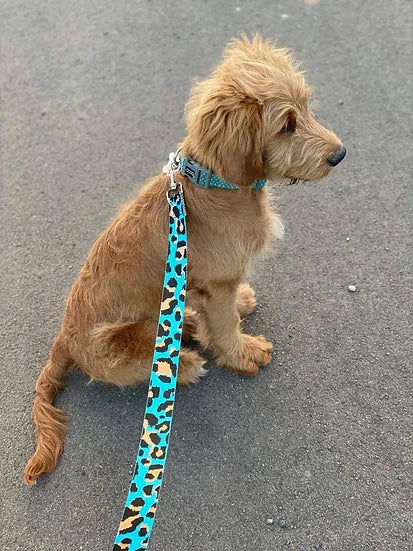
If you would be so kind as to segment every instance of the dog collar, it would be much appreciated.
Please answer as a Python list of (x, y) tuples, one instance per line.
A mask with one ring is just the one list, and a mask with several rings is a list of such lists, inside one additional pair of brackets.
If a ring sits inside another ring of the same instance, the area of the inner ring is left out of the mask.
[[(219, 176), (210, 169), (205, 168), (199, 163), (186, 156), (181, 155), (180, 162), (180, 173), (185, 176), (193, 183), (204, 189), (211, 187), (232, 190), (237, 190), (240, 188), (236, 185), (231, 183), (224, 178)], [(261, 190), (266, 184), (266, 179), (255, 179), (252, 186), (252, 189), (257, 190)]]

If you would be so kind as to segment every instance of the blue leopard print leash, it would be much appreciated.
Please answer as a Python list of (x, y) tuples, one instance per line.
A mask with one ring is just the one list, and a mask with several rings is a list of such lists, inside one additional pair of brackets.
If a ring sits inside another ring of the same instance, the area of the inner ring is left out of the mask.
[(142, 551), (147, 549), (154, 522), (164, 471), (173, 416), (184, 315), (186, 292), (187, 248), (186, 214), (182, 186), (174, 181), (174, 175), (179, 169), (178, 152), (170, 154), (168, 163), (162, 170), (170, 177), (170, 188), (167, 193), (169, 205), (169, 240), (161, 305), (146, 407), (141, 438), (134, 472), (126, 502), (123, 516), (114, 543), (113, 551)]

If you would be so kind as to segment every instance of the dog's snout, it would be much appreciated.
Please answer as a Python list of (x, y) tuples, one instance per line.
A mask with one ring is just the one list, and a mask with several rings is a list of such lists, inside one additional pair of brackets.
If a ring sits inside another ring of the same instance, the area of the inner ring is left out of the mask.
[(329, 165), (334, 167), (338, 165), (344, 158), (346, 154), (346, 150), (343, 146), (339, 146), (341, 147), (333, 154), (327, 159), (327, 161)]

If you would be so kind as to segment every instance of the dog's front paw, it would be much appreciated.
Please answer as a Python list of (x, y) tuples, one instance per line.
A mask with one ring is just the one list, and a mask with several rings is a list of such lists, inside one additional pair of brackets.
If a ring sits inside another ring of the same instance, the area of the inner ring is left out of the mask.
[(243, 335), (244, 341), (241, 359), (242, 363), (237, 371), (247, 375), (255, 375), (260, 367), (269, 364), (271, 360), (271, 356), (270, 354), (273, 348), (273, 344), (266, 340), (264, 336), (259, 336)]
[(184, 386), (190, 386), (198, 382), (201, 378), (207, 374), (207, 370), (202, 366), (207, 362), (194, 350), (186, 348), (181, 348), (178, 376), (178, 384)]
[(183, 326), (183, 333), (182, 337), (183, 341), (188, 341), (196, 335), (199, 323), (199, 315), (195, 311), (188, 307), (185, 310), (185, 314)]
[(262, 335), (258, 336), (254, 336), (243, 334), (243, 342), (240, 350), (239, 357), (224, 361), (225, 367), (236, 373), (247, 376), (254, 376), (258, 371), (260, 366), (268, 365), (272, 359), (270, 354), (273, 348), (272, 344), (268, 341)]
[(240, 284), (237, 290), (236, 304), (238, 312), (241, 318), (245, 317), (252, 312), (255, 308), (257, 304), (254, 291), (248, 284), (244, 283), (245, 284)]

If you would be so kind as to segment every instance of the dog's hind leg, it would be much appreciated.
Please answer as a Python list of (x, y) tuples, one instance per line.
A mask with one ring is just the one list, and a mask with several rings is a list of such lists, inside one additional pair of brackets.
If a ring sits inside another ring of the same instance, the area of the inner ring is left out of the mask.
[[(83, 368), (93, 379), (122, 386), (134, 385), (148, 380), (151, 373), (157, 323), (151, 320), (130, 322), (115, 324), (105, 324), (93, 329), (89, 350), (86, 355), (87, 365)], [(178, 384), (189, 385), (197, 382), (206, 372), (202, 366), (206, 363), (196, 351), (183, 347), (181, 350), (178, 374)]]

